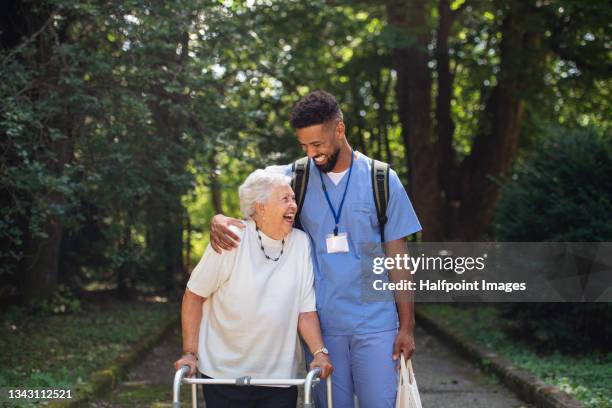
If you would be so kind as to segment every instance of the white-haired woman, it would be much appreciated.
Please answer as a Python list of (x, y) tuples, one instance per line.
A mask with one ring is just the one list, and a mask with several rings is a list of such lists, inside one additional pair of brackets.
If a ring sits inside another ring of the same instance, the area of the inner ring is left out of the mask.
[[(239, 188), (240, 206), (245, 219), (245, 229), (232, 227), (241, 239), (237, 250), (216, 253), (209, 245), (188, 281), (182, 304), (183, 355), (175, 364), (176, 368), (189, 364), (191, 376), (197, 369), (207, 378), (235, 378), (246, 375), (256, 378), (295, 378), (298, 361), (298, 331), (315, 357), (311, 367), (321, 367), (323, 379), (328, 376), (333, 369), (324, 346), (315, 305), (312, 267), (308, 236), (301, 231), (293, 228), (296, 205), (289, 178), (284, 175), (264, 170), (255, 170)], [(204, 388), (207, 408), (256, 407), (296, 407), (297, 387), (238, 387), (218, 385), (209, 385)]]

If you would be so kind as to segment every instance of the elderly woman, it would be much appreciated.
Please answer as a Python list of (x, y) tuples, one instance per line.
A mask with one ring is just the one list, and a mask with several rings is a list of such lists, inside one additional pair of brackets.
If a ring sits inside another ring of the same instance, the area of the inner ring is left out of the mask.
[[(313, 275), (308, 236), (301, 231), (293, 228), (296, 205), (289, 178), (281, 174), (256, 169), (239, 189), (241, 211), (246, 219), (244, 229), (234, 228), (241, 239), (237, 250), (217, 253), (208, 246), (201, 260), (192, 273), (183, 297), (182, 312), (183, 354), (174, 366), (190, 365), (190, 376), (198, 369), (206, 378), (234, 378), (246, 375), (256, 378), (295, 378), (298, 364), (298, 331), (314, 356), (311, 367), (321, 367), (323, 379), (333, 370), (321, 337), (313, 287)], [(296, 407), (297, 387), (240, 387), (208, 384), (205, 389), (205, 399), (207, 408), (254, 407)]]

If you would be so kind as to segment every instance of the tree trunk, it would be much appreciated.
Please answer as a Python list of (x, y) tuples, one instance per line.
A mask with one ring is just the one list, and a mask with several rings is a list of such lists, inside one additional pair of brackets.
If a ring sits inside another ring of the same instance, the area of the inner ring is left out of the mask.
[(212, 151), (210, 155), (209, 162), (209, 171), (210, 189), (213, 206), (214, 210), (216, 214), (222, 214), (223, 212), (222, 202), (221, 189), (218, 178), (218, 166), (216, 160), (216, 152)]
[[(71, 106), (61, 104), (68, 99), (65, 94), (71, 92), (62, 82), (62, 60), (56, 55), (58, 46), (67, 41), (68, 28), (71, 24), (71, 19), (67, 18), (56, 25), (51, 24), (52, 7), (47, 4), (38, 5), (27, 2), (13, 2), (10, 17), (3, 28), (1, 45), (7, 49), (13, 49), (28, 43), (36, 44), (37, 51), (36, 58), (23, 59), (23, 65), (31, 65), (37, 75), (32, 81), (53, 84), (58, 96), (47, 94), (45, 90), (35, 89), (29, 92), (30, 99), (35, 103), (42, 101), (60, 104), (58, 113), (49, 114), (39, 142), (34, 148), (45, 153), (39, 157), (50, 177), (60, 178), (64, 172), (65, 165), (73, 159), (75, 125), (78, 121), (71, 110)], [(57, 288), (60, 251), (63, 233), (62, 218), (56, 214), (51, 214), (44, 219), (41, 227), (37, 227), (43, 235), (33, 234), (33, 227), (30, 220), (25, 220), (26, 229), (24, 233), (23, 254), (19, 267), (21, 290), (27, 302), (32, 300), (49, 298)], [(55, 191), (44, 191), (45, 206), (52, 208), (65, 206), (66, 198), (62, 193)], [(65, 137), (57, 139), (50, 136), (51, 128), (58, 130)], [(33, 201), (43, 197), (29, 197)]]
[(382, 67), (378, 72), (376, 81), (372, 85), (372, 92), (374, 99), (378, 104), (377, 117), (377, 125), (376, 127), (379, 157), (382, 161), (384, 159), (387, 163), (392, 164), (392, 159), (388, 136), (388, 115), (386, 103), (390, 87), (391, 80), (390, 76), (386, 81), (382, 69)]
[[(166, 291), (171, 292), (177, 288), (178, 277), (183, 274), (183, 220), (184, 208), (180, 198), (185, 191), (171, 180), (164, 179), (164, 175), (169, 171), (172, 175), (180, 175), (184, 173), (187, 160), (186, 152), (182, 150), (179, 138), (187, 122), (186, 118), (172, 105), (181, 105), (185, 100), (184, 96), (166, 91), (164, 84), (160, 82), (152, 86), (151, 93), (157, 97), (149, 103), (157, 133), (155, 140), (151, 142), (153, 153), (157, 157), (166, 157), (170, 169), (160, 176), (157, 187), (161, 196), (153, 198), (149, 209), (147, 231), (147, 248), (153, 255), (157, 273), (161, 273), (161, 284)], [(182, 44), (181, 55), (177, 56), (173, 54), (159, 55), (158, 59), (166, 64), (173, 64), (168, 79), (173, 79), (183, 70), (188, 50), (188, 33), (177, 33), (176, 40)], [(169, 151), (164, 141), (167, 139), (175, 139), (171, 146), (177, 150)]]
[(165, 274), (167, 281), (165, 287), (166, 291), (171, 292), (177, 289), (177, 284), (184, 275), (183, 262), (183, 212), (183, 208), (180, 195), (177, 195), (174, 207), (171, 211), (172, 216), (165, 222), (164, 236), (164, 253), (167, 259)]
[(502, 24), (501, 61), (498, 83), (487, 101), (479, 126), (479, 131), (474, 140), (471, 153), (461, 165), (461, 203), (457, 219), (452, 220), (453, 228), (450, 235), (454, 239), (467, 241), (480, 239), (490, 223), (500, 194), (500, 188), (494, 179), (502, 179), (514, 160), (518, 145), (523, 115), (523, 93), (537, 71), (541, 58), (538, 52), (540, 35), (526, 30), (522, 22), (524, 9), (516, 4), (506, 15)]
[(386, 158), (386, 162), (393, 166), (393, 158), (390, 145), (389, 139), (388, 124), (390, 115), (387, 106), (387, 102), (389, 94), (391, 88), (392, 78), (389, 72), (387, 75), (386, 81), (383, 74), (381, 70), (381, 79), (384, 83), (383, 88), (383, 92), (381, 100), (379, 103), (381, 103), (380, 112), (381, 117), (380, 119), (379, 126), (383, 133), (385, 149)]
[[(63, 234), (62, 219), (56, 215), (50, 215), (45, 221), (43, 228), (44, 237), (33, 236), (29, 231), (24, 242), (24, 247), (22, 267), (24, 300), (42, 299), (50, 297), (57, 287), (59, 272), (60, 251)], [(47, 163), (48, 171), (55, 177), (60, 177), (64, 166), (72, 160), (73, 154), (73, 145), (74, 141), (69, 132), (67, 138), (56, 141), (51, 141), (48, 148), (54, 152), (54, 160)], [(51, 192), (46, 195), (46, 202), (50, 205), (62, 207), (66, 204), (66, 199), (61, 193)], [(70, 126), (67, 121), (63, 121), (63, 128)]]
[(192, 235), (193, 234), (191, 221), (189, 213), (185, 211), (185, 222), (186, 232), (187, 238), (185, 246), (185, 250), (184, 271), (190, 274), (192, 269), (191, 261)]
[(355, 122), (353, 129), (355, 129), (354, 135), (358, 138), (359, 149), (364, 155), (368, 155), (368, 151), (372, 152), (367, 148), (367, 144), (364, 136), (365, 126), (363, 118), (360, 114), (360, 107), (363, 106), (359, 93), (359, 84), (352, 81), (350, 91), (351, 92), (353, 105), (353, 115)]
[(39, 299), (45, 299), (51, 297), (55, 291), (57, 286), (59, 258), (59, 252), (62, 236), (62, 227), (58, 217), (51, 217), (44, 227), (43, 232), (48, 236), (44, 237), (34, 237), (30, 234), (26, 234), (21, 273), (23, 277), (22, 282), (22, 289), (25, 300), (28, 302)]
[(402, 136), (406, 151), (406, 162), (409, 172), (408, 192), (423, 228), (422, 239), (428, 241), (443, 239), (441, 212), (440, 188), (438, 174), (438, 159), (432, 139), (431, 100), (431, 75), (428, 65), (429, 59), (427, 49), (430, 39), (429, 28), (427, 24), (427, 9), (425, 0), (393, 0), (387, 4), (389, 22), (402, 36), (395, 45), (392, 53), (393, 65), (397, 73), (396, 96), (400, 121), (402, 128)]
[(457, 201), (457, 183), (455, 179), (457, 175), (456, 155), (453, 146), (453, 139), (455, 126), (451, 113), (451, 106), (453, 87), (453, 78), (450, 70), (449, 41), (450, 32), (456, 15), (451, 11), (449, 0), (440, 0), (438, 6), (439, 21), (436, 33), (436, 48), (435, 52), (437, 71), (437, 79), (438, 91), (436, 99), (436, 130), (438, 142), (438, 154), (440, 159), (439, 176), (441, 191), (440, 196), (444, 222), (444, 236), (448, 237), (449, 227), (448, 218), (455, 210), (454, 205)]
[(453, 78), (451, 73), (448, 41), (453, 22), (462, 8), (452, 11), (448, 0), (440, 0), (435, 55), (437, 66), (438, 93), (436, 101), (436, 142), (432, 142), (431, 99), (431, 78), (428, 63), (427, 47), (430, 41), (425, 0), (393, 0), (388, 5), (389, 24), (403, 34), (393, 51), (394, 67), (397, 73), (396, 96), (404, 143), (406, 147), (406, 161), (409, 171), (409, 193), (423, 228), (422, 240), (474, 240), (481, 239), (491, 221), (494, 209), (499, 197), (499, 186), (491, 178), (502, 178), (516, 155), (523, 114), (522, 94), (541, 61), (538, 51), (539, 34), (526, 31), (521, 19), (527, 7), (516, 2), (507, 12), (502, 25), (501, 64), (497, 78), (498, 84), (487, 100), (470, 155), (459, 165), (452, 145), (454, 130), (451, 109)]

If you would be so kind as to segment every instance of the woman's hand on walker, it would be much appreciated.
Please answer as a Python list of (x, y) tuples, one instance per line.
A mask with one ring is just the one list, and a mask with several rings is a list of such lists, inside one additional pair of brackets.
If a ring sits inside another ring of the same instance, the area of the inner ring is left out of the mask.
[(231, 250), (237, 247), (240, 239), (236, 234), (229, 229), (230, 225), (234, 225), (244, 230), (245, 226), (240, 220), (222, 215), (223, 214), (217, 214), (211, 219), (210, 226), (210, 243), (213, 250), (221, 255), (222, 250)]
[(329, 358), (326, 354), (322, 353), (318, 353), (314, 358), (310, 365), (310, 370), (315, 369), (313, 368), (318, 367), (321, 369), (320, 378), (324, 379), (331, 375), (334, 369)]
[(189, 377), (193, 376), (196, 372), (197, 359), (196, 359), (195, 355), (191, 354), (185, 354), (181, 356), (181, 358), (174, 363), (175, 370), (177, 370), (178, 371), (181, 367), (185, 365), (189, 366), (190, 370), (187, 376)]

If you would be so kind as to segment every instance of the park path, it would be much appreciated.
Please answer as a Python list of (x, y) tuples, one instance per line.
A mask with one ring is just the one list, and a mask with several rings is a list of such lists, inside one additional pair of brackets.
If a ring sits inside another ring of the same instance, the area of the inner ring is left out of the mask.
[(473, 365), (457, 356), (455, 352), (447, 347), (423, 329), (417, 329), (415, 336), (417, 350), (413, 359), (413, 366), (422, 401), (423, 408), (445, 408), (458, 407), (481, 408), (528, 408), (533, 407), (521, 401), (517, 396), (500, 384), (493, 376), (483, 372)]
[[(419, 327), (416, 332), (417, 352), (412, 361), (424, 408), (455, 408), (459, 407), (480, 408), (527, 408), (531, 406), (522, 402), (512, 393), (501, 385), (493, 378), (459, 357), (452, 351), (424, 330)], [(180, 353), (180, 335), (177, 327), (138, 365), (131, 370), (124, 381), (113, 393), (109, 399), (95, 401), (91, 406), (99, 408), (162, 408), (171, 406), (171, 386), (174, 373), (172, 363)], [(184, 392), (182, 401), (184, 406), (190, 406), (189, 387), (184, 387)]]

